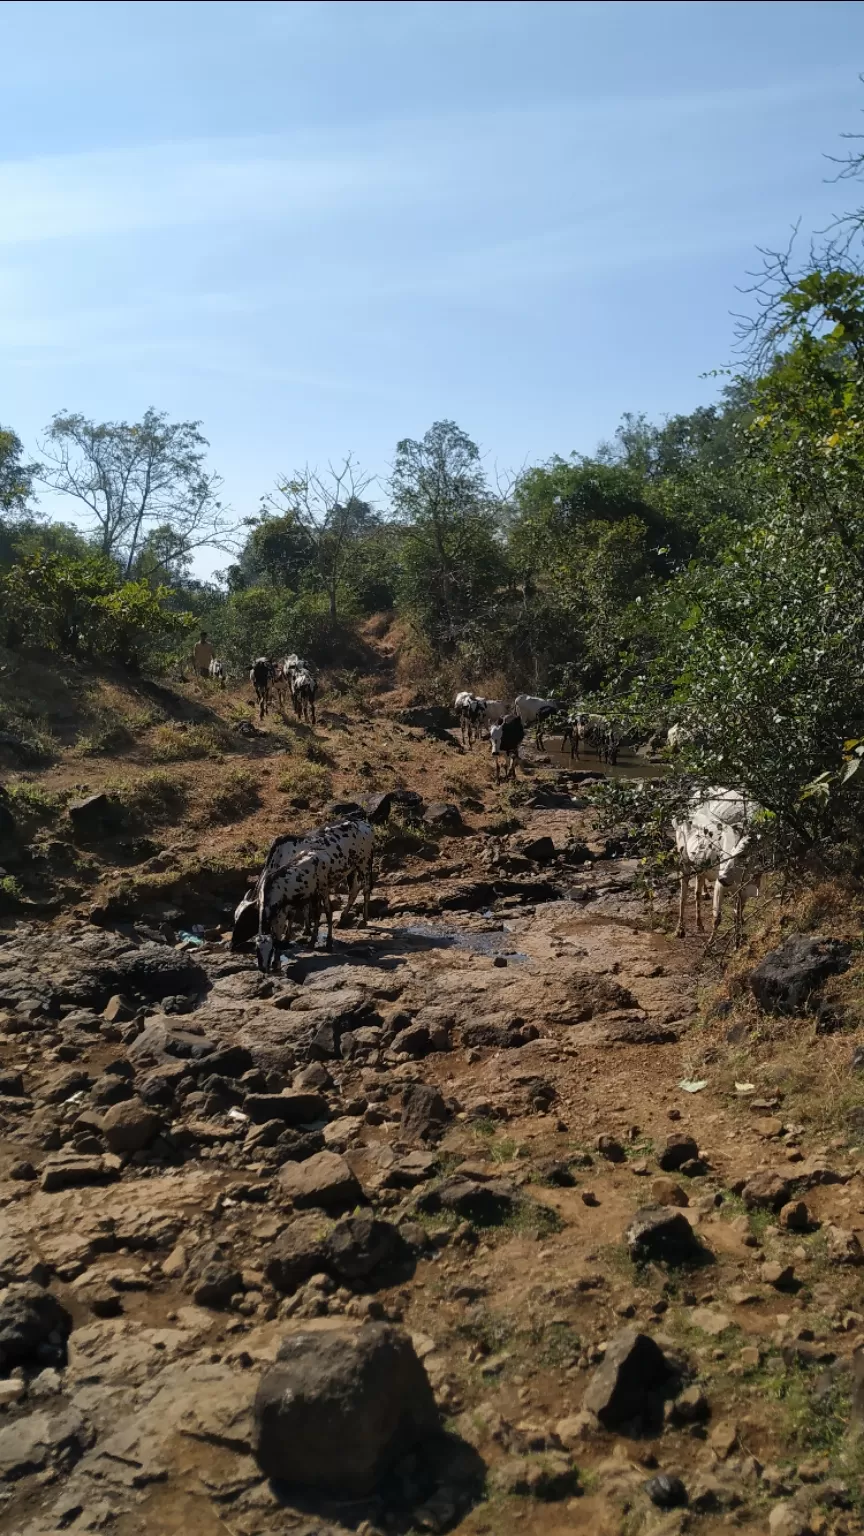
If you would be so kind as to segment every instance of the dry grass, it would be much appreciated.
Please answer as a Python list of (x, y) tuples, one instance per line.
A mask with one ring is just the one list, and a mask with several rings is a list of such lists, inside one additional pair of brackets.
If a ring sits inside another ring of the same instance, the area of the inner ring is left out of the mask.
[(285, 765), (280, 774), (277, 782), (279, 790), (294, 800), (304, 800), (312, 804), (322, 803), (332, 796), (332, 776), (329, 769), (322, 763), (302, 759), (292, 761)]
[(207, 758), (217, 759), (233, 744), (228, 733), (210, 725), (163, 724), (154, 730), (147, 744), (148, 755), (155, 762), (175, 762), (199, 760)]
[(257, 776), (248, 769), (232, 768), (209, 785), (203, 798), (199, 819), (202, 824), (226, 822), (243, 819), (251, 814), (258, 808), (260, 800)]
[(185, 810), (188, 799), (188, 784), (175, 773), (158, 770), (128, 778), (107, 779), (104, 789), (115, 797), (123, 808), (141, 823), (168, 823), (179, 818)]

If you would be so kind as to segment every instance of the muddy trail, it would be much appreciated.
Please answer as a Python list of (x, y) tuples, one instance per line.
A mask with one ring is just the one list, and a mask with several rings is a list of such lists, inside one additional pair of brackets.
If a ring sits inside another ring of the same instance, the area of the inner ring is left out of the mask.
[[(93, 868), (48, 920), (32, 910), (8, 916), (0, 944), (0, 1294), (0, 1534), (102, 1531), (249, 1536), (287, 1532), (639, 1533), (739, 1529), (782, 1536), (861, 1532), (862, 1464), (854, 1417), (862, 1337), (860, 1155), (852, 1122), (837, 1136), (782, 1086), (776, 1045), (721, 982), (725, 952), (706, 961), (702, 939), (675, 940), (664, 901), (646, 908), (635, 863), (595, 833), (580, 778), (532, 753), (517, 796), (493, 788), (485, 752), (467, 758), (414, 718), (371, 724), (344, 707), (326, 717), (317, 739), (336, 798), (413, 786), (412, 813), (383, 820), (372, 921), (337, 930), (332, 953), (292, 946), (279, 976), (261, 977), (251, 953), (231, 953), (224, 918), (262, 841), (286, 825), (286, 792), (270, 793), (271, 743), (251, 742), (260, 795), (251, 819), (152, 834), (156, 847), (139, 865), (116, 859), (117, 839), (86, 844)], [(314, 1393), (358, 1336), (393, 1351), (389, 1323), (408, 1339), (412, 1363), (393, 1364), (379, 1403), (350, 1382), (354, 1419), (315, 1418)], [(368, 1451), (403, 1391), (414, 1412), (430, 1390), (435, 1420), (382, 1461), (372, 1487), (352, 1486), (352, 1458)], [(810, 1021), (793, 1038), (797, 1066), (814, 1081), (820, 1059), (844, 1064), (856, 1042), (817, 1035)], [(308, 1398), (298, 1429), (280, 1370), (304, 1350)], [(66, 758), (40, 776), (47, 790), (82, 770)], [(269, 1413), (276, 1425), (278, 1477), (260, 1427)]]

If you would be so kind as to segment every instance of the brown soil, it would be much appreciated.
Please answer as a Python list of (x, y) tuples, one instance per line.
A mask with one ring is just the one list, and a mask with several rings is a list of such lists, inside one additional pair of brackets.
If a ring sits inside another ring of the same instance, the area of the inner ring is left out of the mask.
[[(419, 692), (396, 675), (400, 639), (380, 623), (365, 636), (375, 655), (366, 683), (326, 678), (315, 730), (272, 714), (250, 740), (234, 729), (254, 716), (248, 688), (177, 682), (169, 688), (7, 658), (6, 700), (52, 716), (56, 761), (7, 774), (54, 797), (13, 868), (24, 902), (5, 918), (0, 966), (0, 1071), (23, 1072), (27, 1100), (0, 1099), (0, 1284), (37, 1268), (73, 1314), (68, 1365), (55, 1382), (28, 1383), (19, 1402), (0, 1409), (0, 1437), (36, 1412), (74, 1410), (83, 1424), (74, 1445), (0, 1485), (0, 1536), (103, 1529), (131, 1533), (405, 1532), (449, 1527), (423, 1496), (347, 1507), (280, 1492), (261, 1479), (249, 1450), (249, 1406), (262, 1369), (288, 1330), (331, 1327), (376, 1310), (403, 1323), (423, 1357), (449, 1432), (482, 1457), (487, 1481), (448, 1518), (460, 1533), (633, 1536), (642, 1531), (765, 1531), (776, 1504), (789, 1504), (787, 1530), (849, 1536), (862, 1531), (861, 1449), (851, 1412), (853, 1354), (864, 1341), (859, 1266), (832, 1261), (832, 1227), (864, 1238), (864, 1096), (848, 1063), (860, 1035), (858, 961), (834, 989), (846, 1030), (818, 1037), (811, 1017), (772, 1022), (758, 1016), (745, 982), (754, 959), (791, 925), (857, 938), (859, 910), (833, 887), (784, 906), (771, 891), (751, 913), (745, 950), (706, 957), (702, 939), (675, 940), (665, 900), (646, 908), (632, 860), (605, 858), (585, 809), (533, 810), (525, 802), (533, 787), (557, 775), (530, 751), (517, 793), (495, 785), (485, 747), (468, 754), (394, 718)], [(208, 943), (194, 949), (214, 987), (192, 1015), (137, 1011), (279, 1060), (284, 1085), (305, 1063), (296, 1028), (329, 998), (357, 996), (383, 1020), (433, 1009), (451, 1046), (414, 1061), (386, 1047), (327, 1062), (331, 1118), (348, 1117), (341, 1146), (368, 1199), (387, 1220), (409, 1219), (413, 1198), (455, 1169), (510, 1183), (516, 1214), (496, 1227), (421, 1214), (430, 1242), (410, 1278), (352, 1294), (315, 1282), (282, 1299), (262, 1277), (275, 1238), (292, 1220), (267, 1153), (228, 1111), (199, 1101), (165, 1111), (180, 1156), (153, 1151), (120, 1158), (113, 1183), (53, 1192), (10, 1173), (27, 1159), (40, 1174), (89, 1102), (50, 1104), (60, 1073), (81, 1068), (93, 1078), (133, 1046), (143, 1018), (114, 1025), (32, 1011), (3, 992), (26, 972), (35, 999), (66, 968), (86, 970), (100, 944), (176, 936), (197, 920), (207, 925)], [(299, 949), (284, 978), (261, 985), (251, 956), (224, 970), (226, 916), (272, 835), (319, 820), (326, 802), (402, 787), (461, 806), (466, 831), (458, 837), (385, 829), (372, 925), (339, 929), (332, 957)], [(578, 1418), (583, 1393), (616, 1333), (630, 1326), (651, 1334), (706, 1394), (708, 1419), (642, 1436), (608, 1432)], [(671, 1133), (694, 1137), (704, 1166), (674, 1174), (706, 1261), (687, 1270), (631, 1263), (623, 1235), (636, 1208), (650, 1204), (660, 1155)], [(412, 1191), (388, 1187), (381, 1170), (398, 1157), (401, 1093), (413, 1081), (438, 1085), (451, 1110), (433, 1178)], [(200, 1242), (218, 1242), (243, 1274), (243, 1290), (224, 1311), (193, 1303), (187, 1261)], [(780, 1170), (809, 1209), (807, 1230), (786, 1230), (772, 1213), (747, 1212), (735, 1190), (758, 1168)], [(105, 788), (124, 799), (129, 822), (112, 841), (75, 842), (62, 802)], [(564, 1458), (578, 1466), (580, 1488), (552, 1501), (511, 1492), (503, 1471), (517, 1458), (535, 1468)], [(643, 1486), (661, 1470), (684, 1480), (690, 1508), (661, 1512)], [(522, 1044), (470, 1044), (471, 1029), (482, 1023), (521, 1030)], [(551, 834), (560, 857), (525, 871), (521, 844)], [(155, 811), (140, 786), (154, 772), (184, 793), (181, 811), (167, 794)], [(581, 866), (562, 858), (569, 838), (588, 841), (595, 858)], [(774, 1259), (794, 1267), (783, 1290), (762, 1275)], [(114, 1318), (93, 1311), (112, 1289), (122, 1311)], [(203, 757), (183, 759), (183, 739), (194, 733)], [(619, 1143), (619, 1162), (597, 1150), (601, 1136)], [(470, 896), (483, 880), (493, 889), (479, 909)]]

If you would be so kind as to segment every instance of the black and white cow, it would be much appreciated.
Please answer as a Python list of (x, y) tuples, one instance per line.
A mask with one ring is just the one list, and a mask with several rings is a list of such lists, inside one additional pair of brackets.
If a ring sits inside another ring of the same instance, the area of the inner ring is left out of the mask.
[(294, 862), (282, 868), (265, 872), (259, 883), (257, 902), (258, 922), (256, 949), (258, 968), (263, 972), (280, 969), (280, 944), (291, 941), (293, 922), (312, 918), (313, 931), (312, 942), (316, 941), (322, 907), (327, 918), (326, 950), (332, 950), (333, 911), (331, 889), (334, 877), (334, 862), (329, 853), (319, 851), (304, 853)]
[(374, 832), (370, 823), (360, 816), (352, 816), (336, 824), (295, 834), (280, 835), (271, 843), (262, 872), (254, 886), (249, 889), (235, 911), (231, 947), (235, 950), (253, 934), (260, 889), (267, 877), (291, 866), (308, 853), (326, 853), (330, 860), (330, 895), (347, 883), (348, 897), (340, 916), (340, 927), (344, 925), (358, 893), (362, 889), (364, 897), (363, 914), (364, 922), (368, 922), (374, 848)]
[(490, 727), (490, 739), (493, 758), (496, 770), (496, 783), (500, 783), (500, 763), (503, 756), (505, 760), (505, 783), (509, 777), (515, 778), (520, 745), (525, 735), (524, 725), (518, 714), (511, 714)]
[(219, 682), (220, 686), (224, 689), (226, 685), (228, 673), (226, 663), (218, 659), (214, 658), (209, 662), (208, 673), (210, 678), (215, 681)]
[(317, 684), (313, 675), (305, 668), (298, 668), (291, 673), (290, 684), (291, 697), (294, 710), (298, 719), (302, 719), (315, 725), (316, 721), (315, 708), (315, 700), (317, 692)]

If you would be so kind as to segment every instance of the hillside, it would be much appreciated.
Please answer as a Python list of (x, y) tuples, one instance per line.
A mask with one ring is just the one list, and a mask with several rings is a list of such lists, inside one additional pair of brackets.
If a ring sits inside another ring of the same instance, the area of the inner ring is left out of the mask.
[[(485, 744), (468, 753), (403, 711), (430, 705), (398, 673), (399, 641), (382, 622), (366, 627), (366, 671), (325, 675), (316, 728), (272, 714), (259, 726), (247, 686), (154, 680), (6, 652), (0, 660), (0, 739), (10, 817), (0, 949), (0, 1269), (3, 1281), (44, 1282), (66, 1310), (14, 1356), (0, 1296), (0, 1536), (77, 1531), (224, 1533), (307, 1532), (621, 1533), (771, 1529), (772, 1536), (849, 1536), (864, 1530), (859, 1439), (849, 1420), (864, 1329), (860, 1306), (864, 1103), (859, 902), (837, 886), (766, 892), (751, 909), (744, 948), (674, 939), (671, 903), (645, 904), (636, 861), (595, 833), (579, 764), (573, 775), (526, 747), (518, 787), (496, 787)], [(252, 1454), (251, 1400), (283, 1337), (329, 1332), (367, 1317), (402, 1323), (424, 1363), (447, 1432), (421, 1456), (406, 1455), (376, 1496), (345, 1502), (334, 1479), (347, 1451), (334, 1440), (332, 1493), (302, 1496), (264, 1478)], [(378, 827), (379, 863), (370, 925), (337, 930), (332, 956), (298, 945), (278, 978), (260, 978), (252, 955), (229, 952), (230, 913), (274, 834), (320, 821), (331, 803), (396, 790), (460, 812), (415, 818), (398, 802)], [(821, 992), (822, 1012), (761, 1013), (747, 981), (757, 959), (796, 931), (850, 942), (852, 963)], [(104, 792), (110, 808), (92, 825), (75, 805)]]

